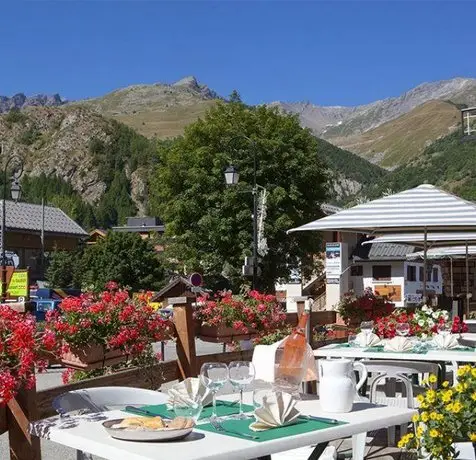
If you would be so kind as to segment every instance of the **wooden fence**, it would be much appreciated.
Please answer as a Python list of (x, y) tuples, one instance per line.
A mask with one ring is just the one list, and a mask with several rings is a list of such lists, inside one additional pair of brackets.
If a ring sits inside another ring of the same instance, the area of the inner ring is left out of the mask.
[[(158, 390), (164, 383), (196, 376), (203, 362), (228, 362), (239, 360), (249, 361), (252, 357), (252, 351), (243, 351), (219, 353), (197, 356), (195, 346), (195, 326), (192, 316), (191, 300), (185, 297), (168, 299), (168, 303), (174, 307), (174, 320), (176, 332), (176, 338), (177, 360), (163, 362), (148, 368), (134, 368), (108, 375), (39, 391), (35, 389), (21, 391), (16, 398), (8, 403), (7, 407), (0, 407), (0, 435), (8, 430), (10, 447), (10, 460), (41, 460), (40, 439), (29, 434), (29, 422), (55, 415), (52, 405), (54, 398), (66, 392), (86, 388), (106, 386), (126, 386)], [(335, 322), (335, 312), (312, 312), (309, 323), (308, 336), (311, 341), (310, 331), (318, 324), (330, 324)], [(304, 303), (298, 302), (298, 313), (287, 314), (287, 322), (292, 325), (297, 324), (298, 314), (303, 311)]]

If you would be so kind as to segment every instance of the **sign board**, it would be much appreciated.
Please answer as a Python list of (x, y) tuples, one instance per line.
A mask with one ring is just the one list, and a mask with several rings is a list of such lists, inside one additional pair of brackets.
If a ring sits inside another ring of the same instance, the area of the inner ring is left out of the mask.
[(326, 279), (335, 278), (340, 278), (342, 271), (342, 247), (341, 243), (326, 243)]
[(326, 280), (326, 284), (338, 284), (340, 283), (340, 279), (338, 278), (327, 278)]
[(391, 302), (402, 302), (402, 285), (391, 285), (387, 284), (385, 285), (375, 285), (374, 290), (375, 294), (381, 296), (385, 296)]
[(29, 281), (28, 271), (24, 270), (25, 271), (13, 271), (7, 290), (9, 297), (22, 297), (27, 298), (29, 293), (29, 285), (28, 281)]
[(422, 295), (418, 294), (408, 294), (406, 295), (405, 296), (405, 300), (409, 303), (417, 303), (417, 304), (422, 302)]

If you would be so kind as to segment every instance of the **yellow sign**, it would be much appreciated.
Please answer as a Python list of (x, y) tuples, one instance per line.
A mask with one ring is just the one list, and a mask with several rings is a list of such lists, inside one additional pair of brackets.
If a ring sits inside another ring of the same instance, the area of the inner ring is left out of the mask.
[(12, 275), (8, 289), (9, 296), (14, 297), (28, 297), (28, 271), (14, 271)]

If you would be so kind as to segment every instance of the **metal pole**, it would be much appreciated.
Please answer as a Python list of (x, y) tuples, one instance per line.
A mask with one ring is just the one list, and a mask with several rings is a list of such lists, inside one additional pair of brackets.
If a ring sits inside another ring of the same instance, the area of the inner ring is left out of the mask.
[(451, 292), (451, 296), (453, 299), (454, 295), (454, 289), (453, 272), (453, 259), (454, 258), (450, 257), (450, 274)]
[(258, 248), (258, 228), (257, 215), (258, 201), (257, 174), (257, 155), (256, 150), (253, 145), (253, 152), (254, 156), (253, 161), (253, 269), (252, 288), (257, 290), (257, 278), (258, 256), (257, 250)]
[(45, 199), (43, 195), (41, 202), (42, 210), (42, 214), (41, 235), (41, 265), (42, 275), (44, 278), (45, 262)]
[(466, 308), (465, 315), (462, 316), (466, 317), (469, 313), (470, 301), (469, 293), (470, 295), (469, 288), (469, 260), (468, 247), (468, 243), (467, 240), (465, 245), (466, 253)]
[(7, 183), (7, 175), (8, 161), (4, 170), (3, 179), (4, 183), (3, 184), (2, 214), (1, 238), (2, 246), (1, 257), (2, 255), (2, 275), (1, 298), (1, 302), (5, 303), (6, 299), (7, 289), (7, 281), (5, 259), (5, 251), (6, 243), (5, 239), (6, 217), (6, 205)]
[(426, 304), (427, 280), (427, 229), (425, 226), (424, 231), (424, 258), (423, 263), (424, 267), (423, 278), (423, 304)]

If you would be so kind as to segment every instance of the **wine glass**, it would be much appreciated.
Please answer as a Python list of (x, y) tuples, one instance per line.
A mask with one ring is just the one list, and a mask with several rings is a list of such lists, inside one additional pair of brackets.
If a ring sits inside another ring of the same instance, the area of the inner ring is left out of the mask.
[(234, 387), (240, 391), (240, 401), (238, 418), (242, 419), (248, 417), (243, 412), (243, 392), (244, 388), (248, 385), (254, 380), (255, 376), (255, 368), (251, 362), (243, 361), (232, 361), (229, 365), (229, 376), (230, 382)]
[(200, 373), (200, 379), (204, 386), (211, 390), (213, 401), (213, 405), (211, 418), (217, 418), (216, 403), (216, 394), (226, 383), (229, 379), (229, 371), (228, 367), (225, 363), (213, 362), (208, 363), (204, 363), (201, 368)]
[(357, 346), (357, 335), (355, 334), (349, 334), (348, 337), (348, 344), (350, 347), (354, 347)]
[(441, 323), (437, 325), (437, 331), (439, 335), (446, 336), (450, 334), (451, 334), (451, 326), (446, 323)]
[(374, 326), (374, 322), (372, 321), (362, 321), (360, 327), (362, 332), (368, 336), (372, 333)]
[(410, 324), (408, 323), (398, 323), (396, 326), (395, 330), (396, 334), (403, 337), (407, 336), (410, 332)]

